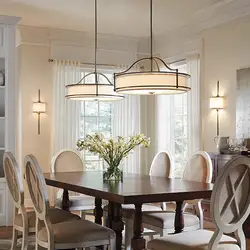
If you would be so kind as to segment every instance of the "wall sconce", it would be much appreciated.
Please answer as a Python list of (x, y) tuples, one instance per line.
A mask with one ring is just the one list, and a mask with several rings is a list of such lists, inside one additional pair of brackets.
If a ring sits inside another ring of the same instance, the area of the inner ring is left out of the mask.
[(217, 95), (212, 97), (210, 97), (210, 107), (211, 109), (215, 109), (217, 112), (217, 135), (214, 139), (214, 141), (216, 145), (217, 149), (219, 146), (220, 141), (219, 130), (219, 111), (224, 108), (224, 97), (219, 95), (219, 81), (217, 81)]
[(40, 97), (40, 88), (38, 91), (38, 102), (33, 102), (33, 113), (37, 113), (38, 117), (38, 134), (40, 134), (40, 119), (41, 113), (45, 113), (46, 111), (46, 104), (45, 102), (41, 102)]

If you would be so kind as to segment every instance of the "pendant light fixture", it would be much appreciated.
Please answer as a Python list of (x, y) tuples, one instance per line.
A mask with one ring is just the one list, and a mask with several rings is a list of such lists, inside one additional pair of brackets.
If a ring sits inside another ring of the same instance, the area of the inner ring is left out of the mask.
[(154, 94), (175, 94), (187, 92), (191, 89), (188, 85), (188, 78), (191, 76), (188, 74), (179, 72), (178, 69), (173, 69), (168, 66), (161, 58), (153, 56), (153, 17), (152, 13), (153, 7), (152, 0), (150, 0), (150, 57), (143, 58), (138, 60), (131, 65), (128, 69), (120, 73), (115, 73), (115, 82), (114, 84), (116, 93), (127, 94), (147, 95)]
[[(80, 81), (75, 84), (71, 84), (66, 86), (66, 90), (67, 92), (66, 96), (68, 99), (92, 101), (111, 101), (120, 100), (124, 98), (124, 96), (115, 92), (114, 91), (114, 87), (110, 80), (103, 74), (97, 71), (97, 0), (95, 0), (95, 47), (94, 72), (89, 73), (84, 76)], [(92, 80), (94, 75), (94, 83), (90, 81), (92, 77)]]

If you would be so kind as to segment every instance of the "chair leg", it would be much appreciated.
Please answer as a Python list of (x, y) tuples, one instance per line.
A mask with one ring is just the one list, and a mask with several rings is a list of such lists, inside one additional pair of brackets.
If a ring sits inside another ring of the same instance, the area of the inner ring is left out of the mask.
[(111, 239), (110, 242), (110, 250), (116, 250), (116, 239)]
[(13, 230), (12, 241), (11, 250), (16, 250), (17, 248), (17, 242), (18, 232), (14, 227)]
[(28, 248), (28, 234), (26, 230), (24, 230), (22, 237), (22, 246), (21, 250), (27, 250)]
[(131, 248), (131, 242), (133, 235), (133, 220), (131, 219), (126, 219), (125, 224), (125, 250), (130, 250)]
[(85, 220), (86, 218), (86, 214), (85, 216), (84, 210), (83, 212), (81, 209), (80, 214), (81, 219)]

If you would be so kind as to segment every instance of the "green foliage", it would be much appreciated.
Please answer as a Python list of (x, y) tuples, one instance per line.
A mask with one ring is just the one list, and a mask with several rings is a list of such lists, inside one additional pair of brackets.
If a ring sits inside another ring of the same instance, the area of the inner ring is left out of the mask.
[(118, 168), (123, 158), (127, 157), (130, 152), (137, 146), (142, 146), (146, 148), (150, 146), (150, 138), (149, 138), (142, 134), (131, 136), (127, 139), (123, 137), (119, 136), (116, 138), (105, 139), (104, 135), (100, 133), (94, 133), (96, 134), (87, 135), (85, 139), (82, 140), (78, 140), (77, 144), (78, 150), (87, 150), (90, 152), (98, 155), (106, 161), (109, 166), (106, 172), (107, 178), (108, 180), (108, 176), (118, 176), (122, 179), (122, 174)]

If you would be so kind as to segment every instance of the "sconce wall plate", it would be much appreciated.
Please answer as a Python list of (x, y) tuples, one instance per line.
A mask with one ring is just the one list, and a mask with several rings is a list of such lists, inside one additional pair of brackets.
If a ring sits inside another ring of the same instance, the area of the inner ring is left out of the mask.
[(215, 137), (219, 137), (219, 110), (222, 110), (224, 107), (224, 97), (222, 96), (220, 96), (219, 91), (219, 81), (217, 81), (217, 95), (215, 96), (210, 97), (210, 107), (211, 109), (215, 109), (217, 112), (217, 136)]
[(38, 91), (38, 102), (33, 102), (33, 113), (36, 113), (38, 116), (38, 134), (40, 134), (41, 126), (40, 128), (41, 117), (40, 117), (42, 113), (46, 113), (46, 104), (45, 102), (41, 102), (40, 97), (40, 88)]

